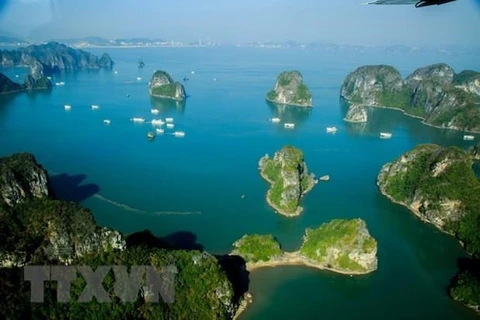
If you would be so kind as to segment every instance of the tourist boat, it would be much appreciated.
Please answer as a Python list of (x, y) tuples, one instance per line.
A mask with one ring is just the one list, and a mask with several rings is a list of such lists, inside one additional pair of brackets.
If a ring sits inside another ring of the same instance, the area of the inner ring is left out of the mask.
[(164, 122), (160, 119), (153, 119), (151, 122), (152, 125), (155, 125), (160, 126), (164, 124), (166, 122)]
[(291, 123), (285, 123), (284, 126), (284, 128), (289, 129), (293, 129), (295, 126), (295, 124)]
[(114, 74), (118, 74), (118, 71), (114, 71)]
[(272, 118), (269, 120), (273, 123), (278, 123), (282, 120), (279, 118)]
[(136, 79), (137, 81), (141, 81), (143, 79), (141, 77), (137, 77)]
[(177, 131), (173, 133), (175, 137), (184, 137), (185, 135), (186, 134), (182, 131)]
[(139, 122), (137, 123), (143, 122), (146, 120), (143, 118), (132, 118), (131, 120), (134, 122)]
[(164, 134), (164, 130), (160, 128), (157, 128), (156, 131), (157, 134)]
[(20, 75), (15, 75), (16, 78), (20, 77), (18, 76)]
[(71, 109), (71, 105), (64, 105), (64, 109), (66, 110), (70, 110)]
[(166, 118), (165, 121), (168, 122), (172, 122), (175, 120), (172, 118)]
[(110, 124), (112, 122), (108, 119), (106, 119), (102, 121), (104, 122), (102, 123), (106, 124)]
[(381, 132), (380, 134), (380, 138), (384, 139), (388, 139), (392, 137), (392, 134), (390, 133)]
[(56, 86), (64, 86), (65, 84), (65, 82), (56, 82), (56, 84), (55, 82)]
[(159, 110), (157, 109), (151, 109), (151, 113), (154, 114), (159, 114)]
[(97, 105), (91, 105), (91, 109), (94, 110), (99, 109), (99, 106)]
[(463, 140), (470, 141), (474, 140), (475, 137), (472, 135), (464, 135), (463, 138)]
[(174, 128), (174, 124), (170, 123), (169, 123), (165, 126), (168, 126), (166, 127), (170, 129)]
[[(47, 79), (49, 80), (53, 79), (49, 76), (47, 76)], [(18, 76), (19, 75), (15, 76), (18, 77)]]
[(153, 140), (155, 137), (155, 133), (153, 132), (149, 132), (147, 133), (147, 137), (149, 140)]
[(326, 130), (327, 133), (335, 133), (338, 129), (335, 127), (327, 127)]

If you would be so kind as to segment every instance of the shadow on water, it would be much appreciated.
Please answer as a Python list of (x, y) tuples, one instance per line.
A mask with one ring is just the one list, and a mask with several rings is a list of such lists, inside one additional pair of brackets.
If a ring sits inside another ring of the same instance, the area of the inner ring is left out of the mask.
[(127, 246), (145, 246), (151, 248), (165, 249), (188, 250), (196, 250), (203, 251), (204, 249), (203, 245), (197, 243), (197, 239), (196, 235), (188, 231), (181, 231), (175, 232), (165, 237), (157, 237), (152, 234), (150, 230), (145, 230), (131, 234), (126, 238)]
[(294, 123), (295, 125), (299, 125), (307, 121), (310, 116), (312, 111), (312, 107), (302, 107), (276, 104), (269, 101), (265, 101), (271, 112), (273, 118), (280, 118), (282, 123)]
[(64, 174), (57, 174), (49, 177), (51, 187), (54, 195), (57, 199), (66, 201), (81, 202), (91, 197), (100, 191), (99, 185), (94, 184), (86, 184), (82, 185), (82, 182), (88, 177), (83, 174), (72, 175)]
[(151, 102), (152, 109), (156, 109), (158, 110), (160, 114), (167, 114), (173, 112), (171, 111), (176, 112), (182, 115), (185, 111), (186, 101), (178, 101), (170, 99), (152, 97), (150, 98)]
[[(197, 236), (189, 231), (181, 231), (175, 232), (165, 237), (157, 237), (152, 234), (150, 230), (145, 230), (131, 234), (126, 237), (126, 241), (127, 247), (136, 247), (141, 246), (151, 248), (174, 250), (194, 250), (203, 251), (205, 247), (197, 242)], [(235, 303), (248, 291), (249, 285), (249, 273), (246, 269), (246, 263), (244, 259), (239, 256), (231, 255), (215, 255), (215, 257), (226, 274), (233, 287)]]

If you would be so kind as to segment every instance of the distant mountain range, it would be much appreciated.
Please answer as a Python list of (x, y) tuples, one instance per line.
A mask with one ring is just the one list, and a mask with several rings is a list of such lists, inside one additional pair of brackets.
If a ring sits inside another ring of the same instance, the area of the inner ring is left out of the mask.
[[(214, 42), (202, 40), (187, 42), (168, 40), (158, 38), (154, 39), (140, 37), (136, 38), (122, 38), (110, 39), (92, 36), (87, 37), (66, 39), (53, 39), (43, 42), (45, 43), (52, 41), (63, 43), (69, 46), (78, 48), (99, 47), (202, 47), (225, 46), (250, 47), (261, 48), (285, 48), (315, 50), (331, 51), (348, 50), (353, 50), (361, 52), (368, 51), (383, 51), (387, 53), (398, 54), (413, 52), (436, 52), (449, 54), (450, 53), (463, 53), (480, 55), (480, 45), (474, 46), (443, 45), (433, 46), (428, 46), (389, 45), (372, 45), (350, 44), (321, 43), (317, 42), (303, 43), (293, 41), (277, 42), (270, 41), (237, 43), (237, 44)], [(23, 46), (33, 44), (39, 44), (39, 42), (32, 42), (11, 36), (0, 36), (0, 46)]]

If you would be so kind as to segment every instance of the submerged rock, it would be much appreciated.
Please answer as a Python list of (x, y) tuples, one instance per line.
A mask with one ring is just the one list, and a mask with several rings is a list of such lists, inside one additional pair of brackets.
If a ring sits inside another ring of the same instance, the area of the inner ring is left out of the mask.
[(279, 104), (297, 106), (308, 107), (312, 107), (312, 96), (307, 86), (303, 82), (303, 77), (299, 71), (283, 71), (278, 77), (274, 89), (267, 93), (266, 100)]

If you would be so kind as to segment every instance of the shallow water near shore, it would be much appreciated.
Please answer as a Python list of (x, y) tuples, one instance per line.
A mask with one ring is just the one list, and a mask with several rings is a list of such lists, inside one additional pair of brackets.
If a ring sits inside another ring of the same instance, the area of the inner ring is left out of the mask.
[[(115, 72), (106, 70), (57, 75), (53, 81), (65, 81), (65, 86), (54, 87), (51, 93), (21, 94), (0, 97), (0, 156), (22, 151), (31, 152), (50, 173), (56, 192), (61, 198), (77, 201), (91, 209), (98, 223), (127, 233), (149, 229), (158, 236), (168, 236), (185, 248), (201, 248), (213, 253), (229, 253), (233, 242), (246, 233), (273, 234), (288, 252), (298, 249), (305, 229), (338, 218), (362, 218), (378, 244), (379, 269), (372, 274), (351, 277), (305, 267), (289, 266), (254, 270), (250, 275), (250, 290), (253, 294), (253, 302), (242, 315), (240, 319), (350, 319), (353, 315), (361, 319), (410, 319), (431, 317), (437, 319), (476, 319), (475, 313), (450, 299), (445, 290), (456, 271), (457, 258), (467, 256), (455, 239), (422, 222), (407, 210), (382, 196), (374, 183), (381, 166), (422, 142), (467, 148), (480, 139), (480, 135), (475, 135), (475, 141), (462, 141), (463, 133), (432, 128), (395, 110), (371, 109), (369, 124), (348, 124), (343, 121), (346, 106), (339, 98), (339, 90), (345, 76), (359, 66), (367, 64), (392, 64), (405, 76), (418, 67), (445, 61), (458, 72), (464, 69), (480, 70), (479, 56), (411, 53), (402, 55), (388, 54), (380, 51), (364, 52), (344, 49), (337, 52), (282, 49), (228, 48), (142, 48), (91, 50), (96, 53), (108, 52), (116, 62)], [(289, 218), (274, 213), (264, 199), (269, 186), (257, 172), (258, 160), (266, 153), (272, 154), (287, 143), (303, 149), (308, 168), (318, 176), (330, 175), (330, 182), (319, 182), (303, 199), (304, 210), (299, 217)], [(282, 70), (299, 69), (314, 97), (314, 107), (310, 109), (274, 106), (264, 101), (264, 96)], [(148, 82), (155, 69), (166, 69), (175, 79), (190, 78), (184, 85), (189, 96), (185, 104), (149, 99)], [(154, 130), (149, 123), (135, 124), (129, 120), (134, 117), (157, 118), (174, 117), (175, 130), (185, 131), (186, 136), (181, 139), (168, 135), (158, 136), (150, 143), (146, 133)], [(293, 131), (267, 120), (273, 117), (297, 124)], [(14, 80), (17, 73), (22, 80), (26, 69), (10, 69), (5, 72)], [(379, 139), (379, 132), (391, 132), (394, 136), (388, 140)], [(326, 134), (326, 126), (337, 126), (337, 134)], [(147, 65), (138, 71), (136, 62), (140, 57)], [(161, 110), (156, 117), (149, 112), (152, 106)], [(99, 104), (99, 110), (91, 110), (90, 104)], [(64, 111), (64, 104), (72, 105), (71, 111)], [(103, 125), (103, 119), (111, 119), (111, 125)]]

